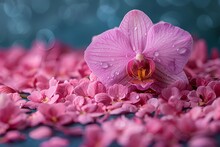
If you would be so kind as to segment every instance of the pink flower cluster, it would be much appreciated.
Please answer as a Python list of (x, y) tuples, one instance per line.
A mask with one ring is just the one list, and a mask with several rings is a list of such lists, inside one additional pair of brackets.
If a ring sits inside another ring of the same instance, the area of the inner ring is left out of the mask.
[[(0, 143), (6, 143), (25, 140), (28, 137), (21, 131), (27, 128), (37, 128), (29, 133), (30, 137), (35, 140), (49, 139), (41, 143), (41, 147), (48, 146), (69, 146), (71, 141), (64, 137), (59, 137), (55, 135), (55, 131), (59, 131), (73, 139), (77, 136), (82, 136), (83, 140), (81, 147), (104, 147), (116, 143), (121, 146), (133, 147), (134, 146), (140, 147), (153, 146), (159, 147), (168, 146), (182, 146), (187, 144), (192, 147), (207, 146), (213, 147), (219, 145), (214, 138), (220, 131), (220, 59), (217, 51), (213, 50), (211, 58), (207, 58), (207, 48), (204, 40), (197, 40), (194, 44), (193, 52), (187, 64), (184, 69), (189, 80), (189, 83), (178, 82), (163, 89), (159, 92), (148, 90), (141, 90), (134, 86), (126, 86), (117, 84), (107, 87), (97, 80), (97, 77), (91, 73), (84, 61), (82, 53), (71, 50), (57, 41), (51, 49), (47, 49), (43, 43), (37, 42), (27, 51), (17, 45), (6, 51), (1, 51), (0, 56), (0, 84)], [(85, 124), (85, 129), (81, 126), (74, 126), (74, 124)], [(125, 117), (127, 114), (133, 114), (132, 118)]]
[[(218, 49), (212, 49), (211, 58), (207, 57), (207, 48), (204, 40), (195, 40), (193, 47), (192, 38), (189, 33), (168, 23), (162, 22), (155, 24), (142, 12), (138, 10), (132, 10), (126, 14), (119, 27), (107, 31), (95, 37), (86, 50), (84, 57), (82, 51), (74, 51), (63, 43), (55, 42), (50, 48), (41, 42), (35, 42), (28, 51), (18, 46), (14, 46), (9, 49), (0, 52), (0, 144), (24, 141), (28, 138), (41, 141), (40, 147), (60, 147), (71, 146), (71, 141), (80, 135), (82, 139), (81, 147), (107, 147), (115, 144), (128, 147), (144, 147), (148, 146), (163, 147), (176, 147), (182, 146), (199, 147), (203, 146), (212, 147), (220, 145), (215, 138), (220, 132), (220, 61)], [(28, 135), (24, 133), (29, 127)], [(61, 138), (56, 132), (62, 133)]]

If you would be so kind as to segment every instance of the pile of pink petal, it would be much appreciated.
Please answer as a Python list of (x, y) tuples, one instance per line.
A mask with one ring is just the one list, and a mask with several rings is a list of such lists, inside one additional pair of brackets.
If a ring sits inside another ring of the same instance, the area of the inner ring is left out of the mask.
[[(193, 52), (184, 70), (189, 78), (189, 85), (176, 84), (164, 89), (159, 93), (151, 91), (141, 91), (125, 86), (116, 84), (107, 88), (91, 73), (83, 59), (83, 52), (74, 50), (58, 42), (49, 48), (40, 42), (34, 43), (29, 51), (17, 46), (0, 52), (0, 116), (0, 143), (12, 143), (20, 141), (24, 141), (29, 137), (35, 140), (43, 140), (40, 146), (44, 147), (53, 146), (70, 146), (70, 141), (77, 136), (82, 136), (81, 147), (102, 147), (109, 146), (115, 143), (120, 146), (133, 147), (160, 146), (187, 146), (194, 147), (207, 146), (212, 147), (220, 145), (217, 139), (220, 131), (220, 61), (218, 49), (213, 49), (210, 57), (208, 57), (206, 44), (204, 40), (197, 40), (194, 44)], [(64, 138), (55, 135), (54, 131), (58, 131), (64, 134)], [(23, 131), (31, 128), (35, 128), (28, 133), (23, 133)], [(126, 116), (131, 113), (131, 117)]]

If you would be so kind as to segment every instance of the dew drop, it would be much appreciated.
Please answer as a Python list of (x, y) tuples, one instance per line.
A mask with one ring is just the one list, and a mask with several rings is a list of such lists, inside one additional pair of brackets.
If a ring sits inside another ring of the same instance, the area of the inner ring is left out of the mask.
[(157, 57), (159, 56), (159, 52), (154, 52), (154, 56)]
[(178, 48), (177, 51), (179, 54), (185, 54), (187, 50), (185, 49), (187, 48)]
[(173, 49), (175, 46), (176, 45), (172, 45)]
[(139, 95), (137, 95), (136, 97), (137, 101), (139, 99)]
[(147, 36), (147, 33), (144, 33), (145, 36)]
[(127, 53), (125, 57), (128, 58), (128, 54)]
[(100, 64), (103, 69), (105, 69), (109, 67), (109, 64), (107, 63), (102, 63)]
[(114, 73), (117, 75), (119, 75), (119, 72), (117, 71)]
[(135, 32), (137, 29), (137, 27), (134, 27)]
[(156, 60), (159, 62), (161, 62), (161, 60), (159, 59)]

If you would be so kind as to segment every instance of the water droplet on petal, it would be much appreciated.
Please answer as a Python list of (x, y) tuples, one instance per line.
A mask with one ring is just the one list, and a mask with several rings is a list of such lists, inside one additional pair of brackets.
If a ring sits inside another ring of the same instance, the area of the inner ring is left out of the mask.
[(159, 52), (155, 51), (157, 52), (154, 52), (154, 56), (157, 57), (159, 56)]
[(137, 29), (137, 27), (134, 27), (135, 32)]
[(187, 50), (186, 48), (179, 48), (178, 47), (177, 52), (182, 55), (183, 54), (185, 54)]
[(144, 33), (145, 36), (147, 36), (147, 33)]
[(107, 63), (102, 63), (100, 64), (103, 69), (105, 69), (109, 67), (109, 64)]
[(175, 46), (176, 45), (172, 45), (173, 49)]
[(113, 72), (111, 75), (112, 79), (115, 75)]
[(137, 101), (139, 99), (139, 95), (137, 95), (136, 97)]
[(117, 75), (119, 75), (119, 72), (117, 71), (114, 73)]

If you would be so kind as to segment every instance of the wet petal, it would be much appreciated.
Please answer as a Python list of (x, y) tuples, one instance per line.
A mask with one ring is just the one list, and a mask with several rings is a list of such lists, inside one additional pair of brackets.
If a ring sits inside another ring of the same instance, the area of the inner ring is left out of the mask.
[(180, 73), (183, 69), (184, 66), (188, 60), (189, 56), (191, 52), (192, 44), (192, 39), (191, 35), (187, 32), (183, 30), (168, 23), (162, 22), (161, 22), (151, 27), (148, 33), (146, 48), (145, 47), (144, 53), (146, 57), (150, 57), (156, 62), (161, 64), (163, 69), (163, 70), (168, 71), (175, 74)]
[(118, 29), (113, 29), (108, 31), (107, 31), (96, 37), (96, 38), (88, 47), (85, 52), (85, 54), (84, 58), (92, 72), (96, 75), (101, 82), (107, 85), (112, 85), (115, 83), (120, 83), (125, 84), (128, 82), (127, 77), (128, 79), (126, 72), (126, 66), (129, 61), (130, 60), (135, 57), (135, 53), (131, 50), (130, 43), (127, 37)]
[(130, 112), (136, 112), (138, 109), (136, 106), (128, 103), (124, 103), (122, 106), (123, 111), (128, 112), (132, 113)]
[(108, 95), (113, 99), (111, 100), (120, 100), (125, 98), (128, 93), (128, 88), (129, 87), (118, 84), (114, 84), (113, 86), (109, 87), (108, 91)]
[(97, 109), (97, 105), (93, 104), (87, 104), (83, 106), (82, 107), (81, 109), (86, 112), (89, 113), (95, 112)]
[(109, 105), (110, 104), (112, 100), (111, 99), (108, 95), (109, 94), (103, 93), (98, 93), (100, 94), (96, 94), (94, 97), (95, 101), (99, 103), (103, 103), (105, 105)]
[(99, 93), (106, 92), (106, 88), (105, 87), (101, 82), (95, 81), (91, 83), (88, 85), (88, 87), (87, 92), (90, 97), (94, 97), (95, 95)]
[(169, 72), (163, 70), (163, 68), (161, 68), (161, 65), (158, 65), (156, 68), (156, 69), (153, 75), (152, 76), (153, 79), (155, 79), (153, 85), (152, 83), (151, 88), (157, 91), (159, 91), (163, 88), (167, 87), (169, 85), (173, 84), (177, 82), (184, 83), (188, 83), (188, 80), (184, 72), (182, 72), (178, 74), (169, 73)]
[(142, 52), (145, 47), (146, 43), (147, 35), (147, 33), (151, 26), (153, 26), (153, 24), (149, 17), (143, 12), (138, 10), (133, 10), (129, 12), (128, 12), (124, 17), (119, 27), (122, 31), (122, 32), (128, 36), (129, 36), (130, 41), (132, 46), (132, 49), (136, 52)]

